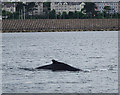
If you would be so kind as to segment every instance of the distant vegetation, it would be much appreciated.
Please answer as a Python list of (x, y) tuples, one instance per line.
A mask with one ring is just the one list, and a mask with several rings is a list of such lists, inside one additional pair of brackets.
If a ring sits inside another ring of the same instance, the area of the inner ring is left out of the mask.
[(0, 16), (2, 16), (2, 9), (0, 5)]
[(116, 13), (112, 14), (109, 13), (111, 12), (109, 12), (111, 8), (109, 7), (111, 6), (105, 6), (104, 9), (103, 13), (101, 13), (98, 11), (96, 11), (97, 8), (95, 4), (91, 2), (86, 2), (86, 3), (83, 9), (82, 10), (82, 11), (69, 12), (69, 13), (64, 12), (62, 13), (63, 14), (59, 13), (57, 15), (55, 10), (51, 10), (50, 7), (50, 2), (44, 2), (43, 5), (44, 9), (43, 7), (44, 14), (40, 15), (33, 15), (33, 11), (35, 6), (35, 3), (34, 2), (30, 2), (26, 4), (25, 4), (21, 2), (19, 2), (16, 7), (16, 12), (12, 13), (8, 12), (4, 10), (2, 12), (2, 16), (7, 17), (7, 19), (25, 19), (23, 18), (28, 19), (86, 19), (93, 18), (102, 19), (106, 18), (104, 19), (111, 18), (120, 18), (120, 14)]

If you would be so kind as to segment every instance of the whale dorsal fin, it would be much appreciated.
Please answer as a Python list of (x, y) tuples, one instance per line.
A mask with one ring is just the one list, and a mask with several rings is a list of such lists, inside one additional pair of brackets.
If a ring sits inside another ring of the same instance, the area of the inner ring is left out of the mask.
[(59, 62), (53, 59), (52, 62), (52, 64), (63, 64), (65, 63)]
[(53, 64), (57, 63), (57, 61), (53, 59), (52, 61), (52, 65)]

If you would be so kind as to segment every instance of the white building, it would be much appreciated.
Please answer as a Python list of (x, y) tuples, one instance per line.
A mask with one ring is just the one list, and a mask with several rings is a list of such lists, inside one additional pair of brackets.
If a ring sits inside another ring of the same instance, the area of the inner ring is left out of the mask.
[(33, 15), (39, 15), (43, 14), (43, 2), (36, 2), (35, 5), (34, 12), (33, 10)]
[(2, 3), (2, 10), (4, 10), (12, 13), (16, 12), (16, 4), (14, 3)]
[(102, 13), (104, 10), (105, 5), (106, 6), (110, 6), (111, 10), (110, 9), (110, 13), (118, 13), (119, 11), (119, 3), (117, 2), (95, 2), (96, 5), (98, 9), (96, 9)]
[(53, 10), (54, 9), (58, 15), (58, 13), (63, 13), (64, 12), (69, 13), (70, 11), (73, 12), (77, 11), (81, 11), (82, 8), (84, 8), (85, 3), (81, 2), (52, 2), (51, 5), (51, 10)]
[(120, 13), (120, 0), (118, 3), (118, 13)]

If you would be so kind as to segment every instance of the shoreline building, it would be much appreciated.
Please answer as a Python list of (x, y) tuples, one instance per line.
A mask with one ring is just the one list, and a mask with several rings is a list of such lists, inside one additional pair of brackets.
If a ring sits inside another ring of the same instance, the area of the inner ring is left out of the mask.
[(33, 15), (42, 15), (43, 13), (43, 2), (36, 2), (35, 5), (33, 12)]
[(110, 6), (111, 10), (109, 11), (111, 15), (112, 14), (120, 12), (119, 11), (119, 2), (95, 2), (96, 5), (98, 9), (96, 10), (102, 13), (104, 10), (105, 5), (106, 6)]
[(2, 10), (4, 10), (12, 13), (16, 12), (16, 3), (2, 3)]
[(118, 3), (118, 13), (120, 13), (120, 0)]
[(51, 10), (55, 9), (53, 10), (55, 10), (57, 14), (60, 13), (66, 12), (66, 13), (78, 11), (81, 11), (82, 8), (84, 8), (85, 3), (81, 2), (51, 2)]
[[(1, 10), (2, 8), (1, 12), (4, 11), (10, 12), (11, 13), (15, 13), (16, 11), (16, 3), (4, 3), (4, 2), (1, 4), (2, 6)], [(2, 19), (7, 18), (9, 17), (6, 15), (2, 16), (1, 15), (0, 19), (4, 18)]]

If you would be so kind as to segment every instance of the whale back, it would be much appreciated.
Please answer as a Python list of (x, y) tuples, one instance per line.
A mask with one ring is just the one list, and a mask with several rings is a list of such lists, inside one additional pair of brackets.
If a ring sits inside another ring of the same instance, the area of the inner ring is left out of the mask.
[(57, 60), (52, 60), (52, 64), (42, 66), (35, 68), (38, 69), (46, 69), (54, 71), (83, 71), (80, 69), (76, 68), (64, 63), (56, 61)]
[(52, 62), (53, 65), (52, 66), (53, 71), (59, 70), (63, 70), (74, 71), (79, 71), (80, 69), (75, 68), (67, 64), (61, 62), (55, 61), (57, 60), (52, 60), (53, 64)]

